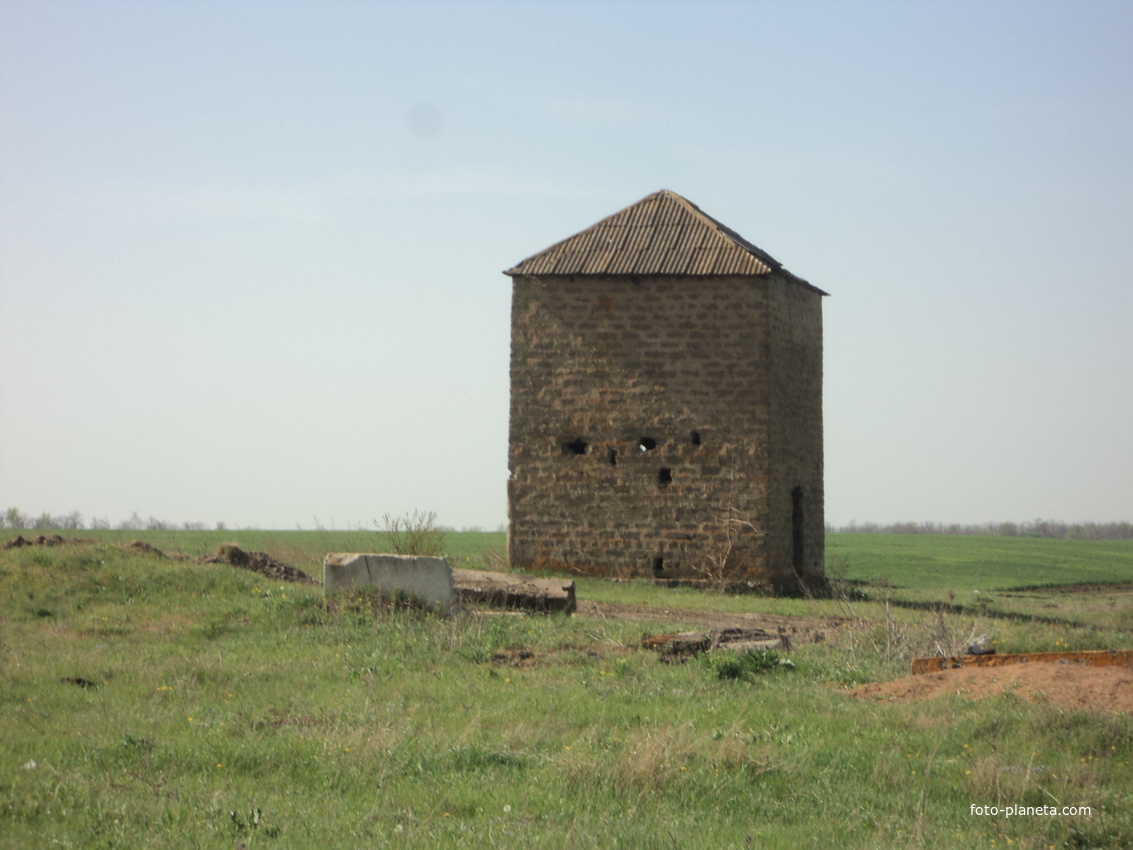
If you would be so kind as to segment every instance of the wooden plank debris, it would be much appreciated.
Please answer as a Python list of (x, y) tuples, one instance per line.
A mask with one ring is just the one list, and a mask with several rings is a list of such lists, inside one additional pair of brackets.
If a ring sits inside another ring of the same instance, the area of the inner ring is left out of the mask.
[(681, 661), (705, 651), (724, 649), (740, 652), (767, 649), (790, 651), (790, 639), (786, 633), (772, 633), (759, 628), (727, 628), (705, 632), (690, 632), (675, 634), (649, 635), (643, 637), (641, 644), (643, 648), (658, 650), (662, 661)]

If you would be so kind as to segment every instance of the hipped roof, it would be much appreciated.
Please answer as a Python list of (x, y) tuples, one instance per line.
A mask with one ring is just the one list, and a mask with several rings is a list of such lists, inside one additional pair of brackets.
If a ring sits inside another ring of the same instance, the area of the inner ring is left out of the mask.
[(652, 194), (580, 232), (522, 261), (504, 273), (511, 276), (620, 275), (670, 275), (693, 276), (722, 275), (765, 275), (778, 272), (824, 295), (822, 291), (790, 273), (774, 258), (676, 193), (662, 189)]

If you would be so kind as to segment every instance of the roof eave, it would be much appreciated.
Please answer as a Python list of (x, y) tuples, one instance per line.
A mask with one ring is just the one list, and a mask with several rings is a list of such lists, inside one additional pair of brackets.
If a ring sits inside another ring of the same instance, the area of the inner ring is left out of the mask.
[(560, 278), (583, 277), (610, 279), (636, 279), (652, 277), (690, 278), (747, 277), (769, 277), (775, 274), (781, 275), (792, 283), (799, 285), (821, 296), (830, 297), (829, 293), (815, 286), (806, 280), (781, 267), (770, 272), (756, 275), (737, 274), (733, 275), (705, 274), (647, 273), (547, 273), (524, 272), (517, 266), (500, 273), (515, 279), (520, 277), (535, 278)]

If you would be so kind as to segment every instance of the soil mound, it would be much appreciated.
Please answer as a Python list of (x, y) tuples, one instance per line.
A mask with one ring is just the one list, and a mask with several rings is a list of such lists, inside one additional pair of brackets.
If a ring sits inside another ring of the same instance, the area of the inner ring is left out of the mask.
[(152, 554), (158, 557), (165, 557), (165, 553), (151, 544), (139, 540), (135, 540), (128, 544), (128, 548), (135, 550)]
[(201, 563), (225, 564), (259, 573), (270, 579), (298, 583), (303, 583), (315, 585), (320, 584), (301, 570), (276, 560), (265, 552), (246, 552), (235, 544), (222, 544), (214, 555), (204, 558)]
[(30, 540), (20, 535), (4, 543), (0, 548), (6, 550), (28, 546), (53, 546), (67, 544), (86, 544), (95, 542), (91, 540), (74, 538), (69, 539), (57, 534), (45, 535), (41, 534)]
[(911, 676), (889, 682), (865, 684), (849, 691), (852, 696), (886, 701), (925, 700), (947, 695), (955, 695), (971, 699), (980, 699), (1010, 693), (1032, 702), (1043, 702), (1072, 709), (1113, 713), (1133, 713), (1133, 667), (1090, 667), (1064, 664), (1033, 662), (999, 667), (950, 669), (931, 674)]

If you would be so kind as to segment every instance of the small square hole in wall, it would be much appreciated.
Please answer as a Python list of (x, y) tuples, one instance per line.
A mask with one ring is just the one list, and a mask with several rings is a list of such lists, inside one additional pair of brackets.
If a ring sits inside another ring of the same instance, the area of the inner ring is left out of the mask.
[(561, 445), (563, 455), (582, 455), (586, 453), (590, 445), (580, 437), (573, 440), (564, 442)]
[(690, 434), (690, 442), (693, 446), (697, 446), (701, 445), (701, 435), (699, 431), (693, 430)]
[(642, 452), (647, 452), (656, 448), (657, 442), (653, 437), (643, 436), (638, 439), (638, 449)]
[(617, 456), (617, 449), (610, 449), (608, 453), (608, 461), (611, 466), (616, 466), (618, 461)]
[(664, 488), (668, 487), (672, 483), (673, 479), (671, 468), (665, 467), (661, 467), (658, 473), (658, 483), (659, 487)]

